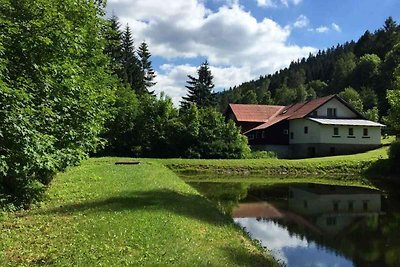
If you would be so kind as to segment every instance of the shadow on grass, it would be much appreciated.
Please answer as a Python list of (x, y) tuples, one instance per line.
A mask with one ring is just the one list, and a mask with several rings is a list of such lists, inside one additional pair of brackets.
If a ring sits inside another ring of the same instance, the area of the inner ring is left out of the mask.
[(280, 266), (272, 257), (268, 257), (260, 253), (252, 253), (244, 249), (239, 249), (230, 247), (226, 247), (224, 250), (225, 252), (234, 264), (238, 266), (261, 266), (265, 267), (274, 266)]
[(67, 205), (41, 212), (41, 214), (62, 214), (85, 213), (116, 212), (128, 210), (163, 211), (174, 213), (210, 223), (219, 225), (224, 224), (231, 223), (232, 221), (230, 217), (221, 213), (217, 208), (213, 206), (206, 199), (199, 195), (189, 194), (183, 194), (170, 190), (156, 190), (152, 191), (143, 191), (122, 193), (118, 196), (80, 203)]
[(380, 178), (382, 177), (387, 178), (392, 177), (399, 176), (400, 172), (400, 162), (396, 162), (395, 160), (391, 159), (379, 159), (371, 164), (368, 168), (364, 173), (368, 178)]

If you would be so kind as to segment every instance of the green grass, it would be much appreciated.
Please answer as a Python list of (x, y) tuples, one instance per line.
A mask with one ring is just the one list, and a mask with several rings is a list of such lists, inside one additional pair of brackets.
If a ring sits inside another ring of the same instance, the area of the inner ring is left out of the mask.
[(65, 173), (58, 175), (52, 183), (44, 201), (29, 211), (3, 214), (0, 220), (0, 266), (52, 265), (57, 266), (162, 266), (170, 265), (183, 266), (268, 266), (277, 264), (262, 248), (250, 240), (233, 222), (231, 218), (221, 213), (208, 201), (180, 179), (172, 172), (158, 163), (145, 161), (142, 165), (113, 165), (116, 159), (108, 158), (86, 160), (80, 167), (72, 168)]
[(160, 162), (176, 172), (183, 174), (200, 173), (207, 173), (211, 174), (215, 173), (230, 174), (262, 174), (268, 176), (306, 176), (310, 175), (317, 176), (324, 176), (335, 177), (339, 176), (344, 178), (348, 176), (361, 176), (379, 160), (385, 160), (388, 158), (387, 153), (388, 147), (384, 147), (363, 153), (351, 155), (338, 156), (315, 158), (294, 160), (276, 159), (249, 159), (227, 160), (182, 159), (164, 159), (154, 160), (154, 162)]

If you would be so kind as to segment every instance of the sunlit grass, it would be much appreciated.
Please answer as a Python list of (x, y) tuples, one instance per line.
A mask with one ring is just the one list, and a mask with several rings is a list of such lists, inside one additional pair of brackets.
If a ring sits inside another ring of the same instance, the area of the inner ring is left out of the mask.
[(4, 220), (0, 222), (0, 266), (17, 265), (90, 266), (164, 266), (168, 265), (183, 266), (267, 266), (275, 263), (259, 246), (255, 244), (235, 225), (230, 217), (222, 214), (208, 201), (180, 179), (172, 172), (160, 164), (146, 162), (140, 165), (113, 165), (116, 159), (103, 158), (86, 160), (80, 167), (72, 168), (65, 173), (58, 175), (52, 183), (44, 201), (30, 210), (5, 214)]

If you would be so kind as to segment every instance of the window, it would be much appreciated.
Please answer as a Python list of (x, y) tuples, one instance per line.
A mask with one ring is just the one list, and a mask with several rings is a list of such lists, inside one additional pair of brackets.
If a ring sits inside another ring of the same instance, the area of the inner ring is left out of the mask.
[(262, 137), (264, 140), (265, 136), (265, 131), (262, 131)]
[(339, 134), (339, 129), (340, 128), (336, 127), (334, 129), (334, 136), (338, 136)]
[(363, 201), (363, 209), (364, 211), (368, 211), (368, 201), (366, 200), (367, 201)]
[(363, 131), (363, 136), (368, 136), (368, 128), (364, 128)]
[(304, 134), (308, 134), (308, 126), (305, 126), (304, 129)]
[(313, 117), (317, 117), (318, 115), (318, 111), (316, 110), (312, 112), (311, 115)]
[(284, 129), (283, 132), (284, 135), (288, 135), (289, 133), (288, 129)]
[(348, 134), (349, 136), (353, 136), (354, 134), (354, 129), (353, 128), (349, 128), (348, 130)]
[(354, 209), (353, 201), (349, 201), (348, 204), (348, 209), (351, 213)]
[(259, 134), (258, 130), (255, 134), (255, 139), (258, 139), (259, 138)]
[(336, 217), (327, 217), (326, 219), (326, 223), (329, 227), (330, 226), (336, 225)]
[(339, 210), (339, 203), (338, 202), (334, 202), (333, 205), (333, 210), (334, 212), (338, 212)]
[(337, 117), (336, 110), (336, 108), (328, 108), (327, 111), (327, 117), (329, 118), (333, 118)]
[(290, 134), (290, 138), (293, 139), (294, 139), (294, 133), (292, 131)]
[(254, 134), (252, 133), (248, 135), (248, 139), (251, 140), (255, 139), (254, 138)]

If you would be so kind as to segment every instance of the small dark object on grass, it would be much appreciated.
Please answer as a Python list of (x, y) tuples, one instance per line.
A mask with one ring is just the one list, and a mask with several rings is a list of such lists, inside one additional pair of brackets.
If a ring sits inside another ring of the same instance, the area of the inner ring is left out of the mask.
[(135, 161), (119, 161), (114, 163), (116, 164), (114, 165), (137, 165), (142, 163), (143, 162)]

